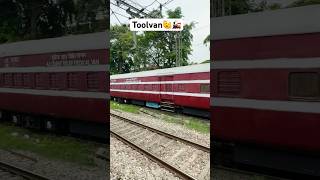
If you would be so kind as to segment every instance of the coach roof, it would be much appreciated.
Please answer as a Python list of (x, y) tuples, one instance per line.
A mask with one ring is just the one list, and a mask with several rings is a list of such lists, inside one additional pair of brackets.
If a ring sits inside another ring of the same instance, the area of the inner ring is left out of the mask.
[(210, 63), (204, 63), (206, 64), (201, 64), (185, 66), (170, 68), (163, 69), (159, 69), (147, 71), (138, 72), (122, 74), (114, 75), (111, 76), (110, 79), (132, 78), (137, 77), (141, 77), (160, 76), (171, 75), (180, 74), (195, 73), (206, 72), (210, 72)]
[(71, 35), (62, 37), (34, 40), (23, 41), (11, 43), (3, 44), (0, 45), (0, 57), (15, 56), (24, 55), (39, 54), (52, 53), (61, 52), (76, 51), (87, 50), (104, 49), (108, 49), (109, 43), (107, 36), (107, 32), (99, 32), (97, 33), (86, 34), (76, 35)]
[(320, 23), (318, 23), (320, 16), (320, 5), (311, 5), (300, 7), (292, 8), (276, 10), (238, 15), (227, 16), (211, 18), (211, 40), (231, 39), (238, 38), (256, 37), (263, 36), (285, 35), (290, 34), (299, 34), (320, 32)]

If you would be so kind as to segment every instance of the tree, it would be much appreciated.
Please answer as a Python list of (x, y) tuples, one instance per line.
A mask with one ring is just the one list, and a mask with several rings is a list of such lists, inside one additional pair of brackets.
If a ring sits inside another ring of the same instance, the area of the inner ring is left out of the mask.
[[(179, 63), (180, 66), (188, 65), (188, 57), (192, 51), (191, 45), (193, 37), (191, 31), (194, 26), (194, 22), (189, 24), (185, 24), (181, 32), (146, 32), (139, 36), (138, 47), (136, 50), (137, 52), (135, 60), (135, 71), (147, 70), (154, 69), (175, 67)], [(179, 7), (173, 10), (168, 10), (167, 13), (168, 18), (183, 18), (181, 9)], [(181, 56), (180, 63), (176, 61), (176, 42), (177, 38), (181, 39)], [(140, 66), (136, 66), (137, 63)], [(141, 66), (141, 62), (143, 65)]]
[[(157, 32), (153, 31), (140, 33), (136, 33), (136, 45), (134, 44), (133, 37), (133, 32), (129, 31), (128, 27), (115, 25), (111, 27), (111, 73), (113, 74), (147, 70), (174, 67), (177, 65), (176, 56), (176, 40), (179, 36), (181, 40), (181, 59), (179, 65), (183, 66), (189, 64), (188, 57), (192, 52), (191, 44), (193, 36), (192, 37), (191, 31), (194, 26), (193, 22), (189, 24), (185, 24), (182, 32), (163, 32), (165, 31)], [(168, 18), (181, 18), (182, 16), (181, 8), (176, 8), (176, 9), (167, 11)], [(156, 10), (151, 13), (156, 17), (162, 17), (162, 15)]]
[(131, 33), (128, 28), (129, 27), (116, 25), (111, 27), (110, 32), (110, 38), (111, 46), (110, 53), (111, 57), (110, 66), (110, 70), (111, 74), (117, 74), (126, 73), (130, 72), (133, 65), (133, 50), (132, 52), (133, 42), (132, 33)]
[[(106, 0), (80, 0), (76, 1), (68, 0), (27, 0), (29, 1), (21, 0), (2, 0), (0, 3), (0, 43), (10, 42), (22, 40), (47, 38), (56, 37), (71, 34), (87, 33), (105, 30), (107, 28), (106, 13)], [(101, 19), (101, 17), (105, 17), (105, 19)]]
[(294, 2), (287, 6), (287, 7), (291, 8), (289, 7), (297, 7), (309, 5), (313, 5), (320, 4), (320, 0), (298, 0)]
[(19, 10), (15, 3), (11, 1), (0, 1), (0, 43), (3, 43), (17, 40), (18, 38), (19, 40), (18, 34), (22, 33), (20, 31), (21, 27), (20, 27), (22, 19), (21, 18), (19, 15)]
[(208, 36), (204, 39), (203, 44), (207, 46), (209, 43), (210, 45), (210, 35), (211, 34), (207, 35)]

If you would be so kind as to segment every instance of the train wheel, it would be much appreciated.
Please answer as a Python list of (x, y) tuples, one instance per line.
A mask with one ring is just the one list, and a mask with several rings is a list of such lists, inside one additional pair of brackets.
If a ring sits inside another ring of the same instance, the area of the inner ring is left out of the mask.
[(49, 131), (54, 131), (55, 129), (55, 125), (54, 121), (49, 120), (45, 120), (45, 124), (44, 122), (45, 126), (45, 129)]
[(23, 125), (22, 124), (21, 116), (17, 115), (18, 114), (15, 114), (11, 115), (11, 121), (14, 125), (19, 126)]

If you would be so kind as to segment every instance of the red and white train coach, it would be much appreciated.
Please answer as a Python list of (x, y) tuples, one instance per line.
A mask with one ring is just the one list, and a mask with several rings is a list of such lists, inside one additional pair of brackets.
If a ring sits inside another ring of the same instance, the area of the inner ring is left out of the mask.
[(127, 102), (131, 101), (133, 104), (144, 105), (154, 108), (159, 108), (171, 111), (180, 111), (187, 114), (192, 114), (209, 118), (209, 107), (210, 93), (209, 83), (210, 85), (209, 74), (210, 66), (207, 62), (206, 64), (193, 65), (187, 66), (163, 69), (115, 75), (111, 75), (111, 87), (110, 89), (111, 97), (120, 100)]
[(219, 149), (219, 147), (232, 148), (234, 161), (250, 165), (257, 165), (275, 169), (312, 175), (320, 176), (320, 102), (320, 25), (316, 20), (320, 18), (320, 6), (307, 6), (296, 8), (215, 18), (211, 18), (211, 47), (213, 60), (211, 66), (212, 97), (211, 102), (212, 132), (215, 143), (214, 148)]
[(0, 45), (0, 117), (10, 119), (19, 124), (29, 127), (33, 127), (59, 130), (68, 128), (71, 132), (91, 135), (94, 136), (106, 137), (109, 107), (108, 100), (109, 93), (108, 61), (107, 32), (100, 32), (90, 34), (76, 35), (54, 38), (19, 42)]

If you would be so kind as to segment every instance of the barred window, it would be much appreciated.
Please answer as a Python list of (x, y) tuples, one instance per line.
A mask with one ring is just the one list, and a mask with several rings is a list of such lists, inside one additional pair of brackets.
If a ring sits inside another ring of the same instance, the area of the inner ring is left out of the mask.
[(24, 74), (23, 75), (23, 87), (31, 87), (31, 74), (26, 73)]
[(40, 73), (36, 73), (35, 76), (35, 84), (36, 88), (45, 88), (46, 86), (46, 82), (44, 78), (44, 74)]
[(3, 78), (4, 82), (4, 86), (12, 86), (13, 84), (12, 74), (8, 73), (5, 73)]
[(13, 77), (14, 83), (13, 81), (14, 86), (21, 87), (23, 84), (22, 74), (18, 73), (17, 73), (13, 75)]
[(210, 92), (210, 88), (209, 84), (200, 84), (200, 92), (203, 93), (209, 93)]
[(59, 74), (57, 73), (50, 73), (49, 76), (50, 88), (56, 89), (59, 88), (60, 83), (59, 78)]
[(172, 86), (174, 85), (170, 84), (165, 84), (165, 91), (170, 92), (172, 92)]
[(153, 84), (152, 90), (153, 89), (154, 90), (158, 90), (158, 85), (157, 84)]
[(221, 95), (232, 96), (236, 96), (240, 94), (241, 86), (241, 82), (240, 73), (237, 71), (223, 71), (218, 73), (217, 82), (217, 86), (218, 94)]
[(178, 87), (178, 91), (185, 91), (185, 85), (183, 84), (179, 84)]
[(79, 74), (77, 73), (68, 73), (67, 77), (68, 83), (68, 88), (73, 89), (78, 89)]
[(306, 98), (315, 98), (320, 96), (320, 91), (319, 74), (314, 72), (299, 72), (295, 73), (290, 73), (289, 76), (289, 97)]
[(87, 88), (90, 89), (95, 90), (99, 89), (100, 85), (99, 80), (100, 80), (99, 75), (99, 73), (94, 72), (92, 73), (87, 73)]

